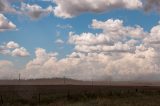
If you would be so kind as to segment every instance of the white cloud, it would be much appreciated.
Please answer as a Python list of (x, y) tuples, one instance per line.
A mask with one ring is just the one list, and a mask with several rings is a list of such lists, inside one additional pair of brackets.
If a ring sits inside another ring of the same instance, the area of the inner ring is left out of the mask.
[(23, 47), (19, 47), (21, 46), (17, 43), (13, 41), (9, 41), (8, 43), (4, 43), (3, 45), (0, 45), (0, 54), (7, 55), (16, 56), (20, 57), (24, 57), (29, 56), (29, 52)]
[(8, 49), (3, 45), (1, 45), (0, 48), (0, 54), (7, 55), (9, 55), (11, 51)]
[(104, 22), (95, 20), (92, 21), (92, 27), (95, 29), (102, 29), (102, 33), (95, 33), (97, 34), (89, 33), (83, 33), (79, 35), (75, 34), (72, 32), (70, 32), (69, 37), (69, 43), (74, 44), (75, 44), (75, 49), (76, 51), (85, 52), (135, 52), (136, 47), (134, 46), (136, 45), (141, 42), (142, 42), (143, 38), (148, 35), (148, 33), (144, 31), (142, 27), (138, 26), (132, 27), (123, 25), (123, 21), (121, 20), (115, 19), (117, 20), (110, 19)]
[(19, 44), (13, 41), (11, 41), (7, 43), (6, 46), (6, 47), (10, 49), (14, 49), (19, 47)]
[[(92, 23), (92, 27), (102, 29), (102, 32), (96, 34), (90, 33), (84, 33), (80, 34), (70, 33), (70, 37), (69, 42), (75, 46), (75, 50), (66, 57), (58, 60), (57, 55), (59, 55), (55, 52), (46, 53), (48, 52), (44, 49), (38, 47), (35, 51), (35, 57), (25, 65), (27, 66), (21, 70), (22, 79), (23, 78), (27, 79), (42, 78), (64, 77), (85, 80), (114, 80), (123, 81), (121, 80), (130, 81), (159, 81), (160, 70), (159, 65), (160, 67), (160, 61), (159, 50), (150, 43), (145, 41), (145, 39), (150, 39), (155, 38), (159, 35), (158, 31), (159, 25), (153, 27), (150, 32), (143, 31), (143, 28), (139, 27), (124, 26), (122, 20), (111, 20), (103, 22), (101, 21), (96, 21)], [(140, 33), (130, 33), (133, 32), (140, 29)], [(13, 79), (17, 77), (12, 76)], [(77, 46), (81, 46), (78, 48), (77, 50)], [(16, 71), (17, 74), (20, 71)], [(110, 23), (108, 26), (108, 21)], [(107, 41), (112, 41), (111, 43)], [(154, 45), (158, 45), (157, 43)]]
[(16, 11), (11, 5), (8, 0), (0, 0), (0, 13), (16, 13)]
[[(84, 13), (100, 13), (107, 12), (112, 10), (121, 8), (131, 10), (140, 9), (144, 9), (145, 11), (149, 11), (151, 10), (160, 12), (160, 1), (158, 0), (97, 0), (82, 0), (84, 1), (78, 0), (41, 0), (43, 1), (53, 3), (56, 5), (53, 8), (52, 4), (46, 8), (41, 7), (41, 5), (38, 5), (35, 1), (34, 3), (36, 4), (28, 4), (24, 3), (24, 0), (0, 0), (0, 13), (9, 13), (13, 14), (24, 15), (28, 16), (32, 19), (34, 20), (47, 15), (49, 14), (53, 14), (58, 17), (65, 18), (71, 18)], [(15, 7), (14, 2), (18, 2), (22, 4), (20, 6), (16, 6)]]
[(0, 14), (0, 32), (3, 31), (16, 29), (16, 25), (14, 24), (10, 21), (2, 14)]
[(59, 24), (55, 27), (63, 29), (72, 29), (73, 27), (72, 26), (68, 24), (66, 25), (61, 25)]
[(90, 45), (99, 44), (105, 44), (103, 43), (110, 45), (114, 44), (113, 43), (113, 42), (109, 37), (104, 35), (105, 34), (98, 34), (100, 35), (89, 33), (83, 33), (79, 35), (77, 35), (72, 32), (71, 31), (69, 35), (70, 39), (69, 37), (69, 43), (74, 44), (84, 45), (82, 44), (86, 45)]
[(37, 48), (35, 52), (36, 57), (26, 65), (26, 69), (23, 70), (26, 70), (22, 73), (25, 79), (26, 78), (50, 78), (54, 76), (54, 74), (58, 73), (59, 70), (58, 69), (56, 73), (56, 63), (57, 59), (56, 56), (59, 55), (55, 52), (56, 53), (47, 53), (45, 49), (39, 48)]
[[(141, 9), (145, 9), (143, 10), (148, 11), (152, 10), (155, 11), (160, 12), (160, 1), (158, 0), (97, 0), (82, 0), (84, 1), (78, 0), (41, 0), (43, 1), (53, 3), (55, 4), (55, 7), (51, 6), (52, 4), (46, 8), (41, 7), (41, 5), (38, 5), (35, 1), (34, 3), (36, 4), (27, 4), (23, 2), (26, 0), (0, 0), (0, 13), (9, 13), (13, 14), (24, 15), (28, 16), (32, 19), (37, 19), (40, 17), (41, 17), (45, 16), (49, 14), (53, 14), (58, 17), (65, 18), (71, 18), (84, 13), (100, 13), (107, 12), (112, 10), (121, 8), (130, 10)], [(18, 2), (22, 4), (20, 6), (16, 6), (15, 7), (14, 2)]]
[(86, 53), (91, 52), (91, 53), (94, 52), (99, 52), (97, 53), (105, 52), (103, 53), (108, 52), (120, 52), (118, 53), (122, 52), (120, 53), (130, 52), (134, 52), (135, 51), (135, 47), (130, 47), (130, 46), (126, 44), (122, 44), (122, 42), (117, 42), (119, 43), (115, 43), (113, 46), (99, 45), (90, 45), (92, 46), (84, 45), (76, 45), (75, 50), (79, 52), (88, 52)]
[[(102, 23), (93, 26), (97, 28), (103, 29), (101, 33), (94, 34), (90, 33), (83, 33), (79, 35), (73, 34), (75, 33), (70, 33), (70, 37), (69, 42), (75, 45), (75, 51), (67, 56), (66, 58), (58, 59), (56, 55), (50, 55), (53, 53), (47, 53), (45, 49), (40, 48), (35, 51), (36, 57), (26, 65), (26, 67), (23, 72), (24, 78), (46, 78), (61, 77), (65, 76), (69, 78), (84, 80), (115, 80), (122, 81), (122, 80), (129, 81), (127, 80), (136, 81), (149, 81), (160, 80), (159, 75), (160, 75), (159, 70), (160, 63), (159, 58), (159, 53), (156, 48), (152, 47), (149, 43), (146, 47), (146, 42), (144, 42), (144, 39), (156, 34), (152, 34), (157, 26), (153, 27), (150, 32), (145, 32), (141, 30), (140, 33), (132, 33), (131, 34), (132, 30), (137, 30), (137, 28), (142, 29), (141, 27), (132, 27), (122, 25), (123, 21), (119, 20), (120, 21), (114, 20), (110, 21), (110, 27), (105, 25), (108, 21), (104, 22), (100, 22)], [(114, 36), (115, 39), (112, 39), (112, 43), (108, 43), (108, 39), (112, 38)], [(116, 24), (116, 22), (121, 22), (121, 24)], [(122, 30), (123, 33), (116, 30)], [(115, 33), (112, 33), (115, 28)], [(145, 34), (142, 36), (140, 35)], [(133, 36), (136, 35), (136, 37)]]
[(12, 55), (15, 56), (24, 57), (29, 56), (29, 52), (23, 47), (19, 47), (21, 48), (17, 48), (12, 51)]
[(18, 71), (16, 71), (13, 63), (9, 61), (5, 60), (0, 60), (0, 71), (1, 75), (0, 73), (0, 79), (15, 79), (17, 76), (16, 75)]
[(148, 78), (148, 76), (155, 74), (160, 74), (157, 69), (159, 68), (155, 69), (158, 65), (157, 63), (155, 66), (155, 58), (154, 58), (157, 54), (155, 50), (151, 48), (150, 48), (145, 51), (139, 51), (137, 50), (135, 54), (127, 53), (124, 55), (119, 56), (121, 57), (117, 57), (113, 55), (106, 55), (102, 53), (90, 53), (86, 54), (73, 52), (68, 58), (64, 58), (59, 60), (54, 56), (53, 57), (43, 49), (36, 50), (36, 58), (29, 62), (27, 65), (25, 71), (21, 73), (26, 79), (31, 78), (46, 78), (61, 77), (65, 76), (71, 78), (83, 80), (107, 80), (105, 79), (114, 80), (119, 80), (117, 81), (124, 80), (142, 80), (143, 79), (152, 81), (153, 80), (160, 80), (159, 77), (154, 77)]
[(92, 27), (96, 29), (101, 29), (104, 31), (102, 32), (111, 36), (116, 36), (114, 37), (121, 36), (119, 37), (124, 36), (129, 36), (135, 38), (140, 38), (145, 36), (146, 34), (143, 29), (143, 28), (137, 25), (133, 27), (128, 26), (124, 26), (123, 23), (123, 21), (118, 19), (112, 20), (114, 19), (108, 19), (108, 20), (104, 22), (100, 21), (98, 21), (94, 19), (92, 22)]
[[(145, 78), (145, 82), (147, 80), (151, 81), (154, 80), (160, 80), (159, 77), (153, 76), (154, 75), (159, 75), (158, 69), (158, 64), (155, 65), (155, 60), (156, 52), (152, 48), (142, 52), (138, 51), (134, 54), (128, 53), (119, 57), (117, 57), (113, 55), (106, 55), (102, 53), (96, 54), (98, 53), (89, 53), (86, 55), (82, 53), (74, 53), (70, 55), (73, 55), (59, 60), (55, 57), (57, 53), (47, 53), (44, 49), (40, 48), (35, 51), (36, 57), (26, 65), (26, 68), (21, 70), (21, 76), (26, 79), (45, 78), (62, 77), (64, 76), (68, 78), (71, 78), (83, 80), (116, 80), (120, 81), (125, 80), (125, 81), (132, 80), (143, 81)], [(8, 77), (11, 78), (17, 78), (17, 76), (11, 76), (13, 77)], [(13, 75), (18, 75), (18, 71)]]
[(151, 29), (150, 36), (148, 36), (144, 39), (146, 43), (155, 44), (160, 44), (160, 24), (156, 25), (158, 26), (155, 26)]
[(82, 13), (89, 12), (91, 12), (96, 13), (110, 11), (108, 10), (119, 8), (131, 9), (131, 10), (140, 8), (142, 7), (142, 3), (141, 0), (97, 0), (99, 1), (95, 0), (73, 0), (75, 1), (71, 0), (56, 0), (54, 1), (56, 5), (56, 6), (54, 10), (54, 14), (59, 17), (66, 18), (71, 18), (78, 15)]
[(43, 66), (46, 61), (50, 59), (52, 59), (56, 61), (55, 55), (56, 56), (59, 54), (55, 53), (46, 53), (46, 50), (42, 48), (37, 48), (35, 52), (36, 58), (31, 61), (27, 64), (27, 68), (29, 68), (29, 69), (33, 67), (39, 67)]
[(64, 44), (64, 41), (61, 39), (57, 39), (55, 42), (55, 43), (60, 44)]
[(45, 9), (40, 6), (36, 4), (31, 5), (29, 4), (22, 3), (21, 6), (21, 10), (23, 15), (24, 14), (28, 16), (32, 19), (37, 19), (41, 17), (45, 16), (53, 12), (53, 7), (51, 6), (49, 6), (46, 8)]

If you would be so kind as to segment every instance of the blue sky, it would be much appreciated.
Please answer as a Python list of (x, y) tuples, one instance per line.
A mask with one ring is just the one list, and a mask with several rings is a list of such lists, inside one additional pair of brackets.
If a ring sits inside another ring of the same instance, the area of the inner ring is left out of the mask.
[[(76, 41), (71, 43), (69, 41), (70, 38), (69, 33), (72, 32), (80, 36), (84, 33), (101, 34), (105, 30), (109, 29), (97, 28), (92, 28), (92, 20), (95, 19), (98, 21), (104, 22), (108, 20), (119, 20), (123, 21), (123, 27), (130, 27), (134, 28), (137, 25), (143, 28), (143, 32), (149, 33), (152, 28), (157, 25), (160, 20), (159, 7), (155, 5), (154, 0), (152, 5), (149, 11), (145, 11), (144, 8), (147, 8), (148, 5), (145, 5), (144, 0), (133, 0), (129, 1), (129, 0), (124, 1), (119, 5), (120, 2), (116, 1), (114, 5), (110, 0), (99, 1), (100, 5), (94, 0), (89, 3), (86, 0), (83, 2), (79, 0), (76, 0), (76, 2), (84, 6), (78, 6), (70, 0), (62, 1), (64, 0), (51, 0), (47, 1), (37, 0), (27, 0), (24, 2), (20, 2), (17, 0), (11, 2), (8, 0), (4, 2), (4, 0), (0, 0), (0, 6), (2, 5), (6, 6), (6, 9), (0, 9), (0, 14), (7, 18), (7, 22), (12, 22), (17, 28), (10, 28), (3, 30), (3, 24), (0, 28), (3, 31), (0, 31), (0, 45), (3, 46), (7, 45), (9, 42), (13, 41), (19, 45), (19, 48), (24, 47), (28, 53), (26, 55), (22, 55), (17, 52), (13, 55), (14, 54), (6, 54), (0, 52), (0, 60), (10, 61), (17, 65), (15, 67), (26, 67), (26, 64), (29, 64), (36, 56), (35, 52), (37, 48), (43, 48), (47, 53), (54, 52), (58, 52), (57, 60), (62, 61), (60, 60), (66, 59), (68, 55), (70, 55), (74, 52), (81, 53), (85, 52), (75, 48), (77, 46)], [(143, 42), (144, 38), (148, 36), (146, 33), (145, 37), (141, 38), (138, 42)], [(94, 8), (94, 3), (97, 3), (97, 9)], [(103, 2), (111, 4), (109, 5), (103, 5)], [(61, 40), (61, 42), (56, 42), (57, 40)], [(17, 48), (8, 48), (12, 50)], [(47, 9), (50, 5), (51, 9)], [(61, 5), (61, 8), (56, 8)], [(121, 42), (120, 40), (116, 42)], [(135, 44), (139, 46), (141, 45)], [(148, 46), (145, 48), (149, 48)], [(87, 52), (86, 54), (91, 52)], [(135, 40), (135, 38), (132, 39)], [(0, 20), (1, 21), (5, 20)]]
[[(64, 57), (64, 56), (72, 51), (72, 46), (67, 44), (68, 45), (62, 45), (64, 49), (60, 49), (59, 45), (57, 45), (53, 42), (57, 39), (60, 38), (67, 42), (68, 38), (68, 33), (71, 31), (81, 34), (79, 33), (84, 32), (91, 32), (95, 33), (99, 31), (98, 30), (94, 30), (88, 27), (92, 22), (92, 19), (96, 19), (99, 20), (104, 21), (108, 19), (119, 19), (124, 20), (124, 24), (128, 26), (140, 25), (145, 29), (143, 30), (149, 31), (153, 26), (157, 24), (160, 18), (159, 14), (154, 12), (152, 13), (144, 13), (143, 11), (139, 10), (135, 10), (129, 11), (131, 10), (118, 9), (120, 10), (114, 10), (110, 12), (100, 13), (99, 14), (93, 13), (85, 13), (79, 16), (75, 17), (71, 19), (64, 19), (56, 17), (55, 16), (51, 14), (45, 17), (36, 20), (32, 20), (28, 18), (23, 16), (11, 15), (6, 15), (8, 19), (15, 23), (18, 29), (17, 31), (10, 31), (0, 32), (1, 36), (0, 43), (11, 41), (14, 41), (24, 46), (34, 55), (34, 49), (40, 47), (44, 48), (49, 51), (59, 51), (59, 52), (62, 56), (59, 57)], [(68, 24), (70, 25), (74, 28), (70, 29), (64, 29), (58, 28), (55, 26), (60, 25), (66, 25)], [(59, 32), (61, 36), (57, 36), (57, 32)], [(44, 2), (42, 2), (42, 7)]]

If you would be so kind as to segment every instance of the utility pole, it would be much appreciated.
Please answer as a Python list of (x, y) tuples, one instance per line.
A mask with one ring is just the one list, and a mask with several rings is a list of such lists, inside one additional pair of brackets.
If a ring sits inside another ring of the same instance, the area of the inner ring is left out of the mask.
[(19, 80), (21, 80), (21, 74), (19, 72)]
[(64, 81), (64, 86), (66, 84), (66, 80), (65, 75), (63, 79)]
[(93, 77), (91, 83), (92, 81), (92, 89), (93, 87)]

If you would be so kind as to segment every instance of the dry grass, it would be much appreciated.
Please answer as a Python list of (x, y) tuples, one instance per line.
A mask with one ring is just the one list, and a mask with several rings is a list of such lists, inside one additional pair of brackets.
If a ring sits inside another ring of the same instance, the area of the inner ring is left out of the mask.
[(0, 101), (0, 105), (5, 106), (38, 106), (36, 105), (43, 106), (159, 106), (160, 102), (159, 100), (160, 98), (160, 88), (158, 87), (147, 87), (119, 86), (96, 86), (68, 85), (44, 85), (46, 86), (34, 85), (18, 86), (14, 85), (16, 86), (0, 86), (0, 95), (1, 97)]

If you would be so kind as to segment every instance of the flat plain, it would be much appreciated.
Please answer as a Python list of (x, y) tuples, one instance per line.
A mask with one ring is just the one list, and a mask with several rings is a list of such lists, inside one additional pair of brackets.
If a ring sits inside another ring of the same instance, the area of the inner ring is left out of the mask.
[(3, 106), (159, 106), (160, 102), (160, 87), (156, 86), (152, 83), (144, 83), (114, 82), (98, 82), (92, 82), (90, 81), (86, 82), (67, 79), (64, 82), (64, 79), (49, 79), (51, 80), (45, 79), (43, 79), (38, 80), (22, 80), (20, 81), (16, 80), (8, 81), (6, 80), (0, 81), (0, 105)]

